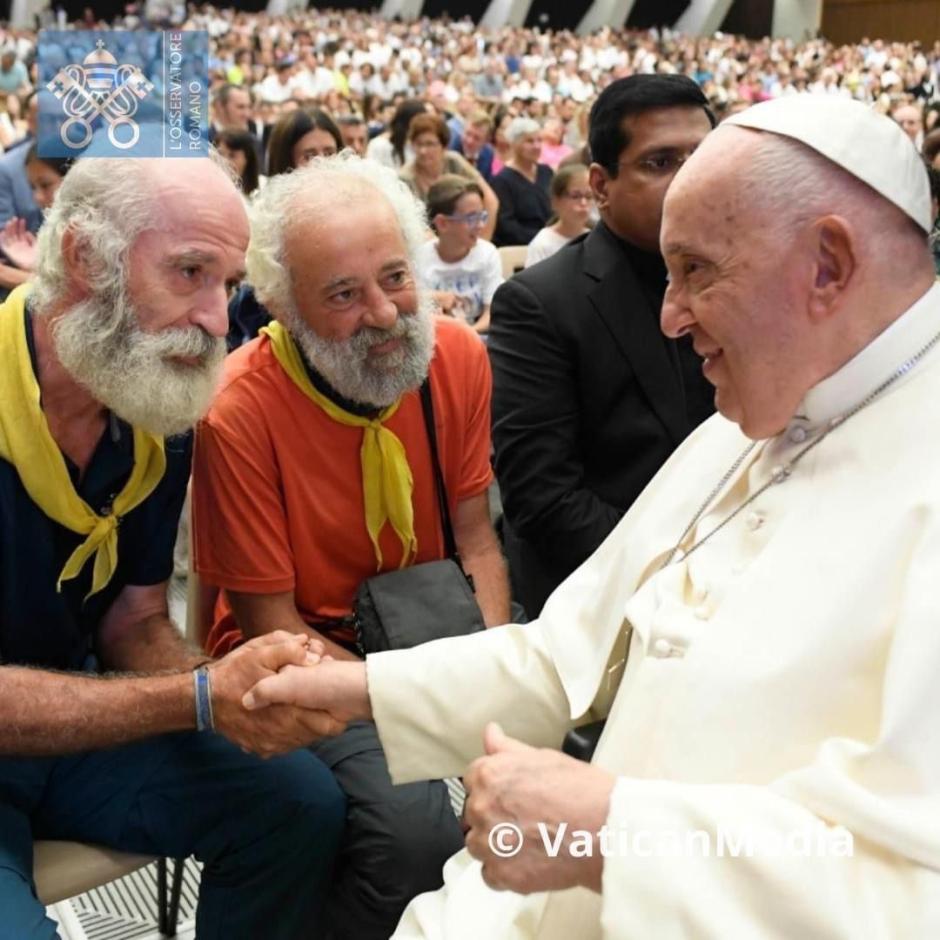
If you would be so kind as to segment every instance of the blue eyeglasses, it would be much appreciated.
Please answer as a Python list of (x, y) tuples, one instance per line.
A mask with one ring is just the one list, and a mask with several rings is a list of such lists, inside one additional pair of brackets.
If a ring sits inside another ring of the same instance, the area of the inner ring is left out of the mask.
[(475, 227), (485, 225), (489, 219), (489, 212), (485, 210), (484, 211), (449, 215), (445, 217), (450, 221), (465, 224)]

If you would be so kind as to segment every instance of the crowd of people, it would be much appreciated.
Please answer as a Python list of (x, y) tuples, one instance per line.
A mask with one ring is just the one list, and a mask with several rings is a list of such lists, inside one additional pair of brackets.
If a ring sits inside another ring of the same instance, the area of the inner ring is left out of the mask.
[[(0, 75), (25, 119), (0, 160), (0, 283), (10, 291), (0, 310), (0, 903), (0, 940), (56, 937), (32, 886), (33, 839), (71, 839), (204, 862), (196, 932), (204, 937), (341, 940), (752, 935), (934, 936), (940, 855), (934, 575), (940, 543), (928, 416), (937, 405), (940, 301), (927, 241), (938, 213), (929, 170), (940, 161), (940, 49), (872, 41), (852, 46), (602, 30), (590, 36), (308, 11), (280, 18), (200, 7), (167, 18), (211, 33), (212, 150), (207, 160), (50, 160), (37, 152), (34, 34), (6, 30)], [(476, 620), (470, 633), (418, 646), (365, 643), (362, 589), (419, 568), (433, 593), (449, 560)], [(601, 851), (603, 827), (665, 839), (696, 831), (747, 838), (812, 831), (818, 853), (751, 852), (729, 868), (699, 857)], [(196, 647), (183, 639), (166, 603), (182, 516), (202, 592), (193, 598)], [(595, 752), (560, 753), (567, 734), (606, 720)], [(511, 819), (525, 841), (508, 857), (492, 831)], [(526, 268), (506, 277), (497, 246), (523, 250)], [(457, 817), (444, 778), (463, 776), (468, 796)]]

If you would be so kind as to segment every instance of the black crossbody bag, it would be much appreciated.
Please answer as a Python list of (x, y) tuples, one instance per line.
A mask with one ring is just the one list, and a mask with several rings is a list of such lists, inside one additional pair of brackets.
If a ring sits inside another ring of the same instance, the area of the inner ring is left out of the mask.
[(364, 581), (357, 591), (353, 612), (357, 648), (361, 655), (395, 649), (407, 649), (435, 639), (464, 635), (485, 630), (483, 617), (475, 598), (472, 578), (463, 569), (456, 545), (439, 458), (430, 385), (426, 379), (420, 390), (423, 415), (430, 448), (446, 554), (446, 559), (411, 566), (402, 570), (376, 575)]

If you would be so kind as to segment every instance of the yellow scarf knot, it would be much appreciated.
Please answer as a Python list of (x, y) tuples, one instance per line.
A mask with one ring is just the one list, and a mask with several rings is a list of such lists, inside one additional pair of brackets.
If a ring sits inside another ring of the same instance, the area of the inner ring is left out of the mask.
[(127, 483), (115, 499), (109, 513), (100, 516), (77, 494), (61, 451), (52, 436), (40, 403), (40, 388), (32, 367), (26, 335), (25, 307), (30, 285), (22, 285), (13, 291), (0, 307), (0, 349), (7, 360), (0, 367), (0, 457), (14, 466), (28, 495), (47, 517), (85, 539), (70, 556), (58, 578), (57, 589), (80, 573), (88, 559), (94, 556), (92, 587), (86, 599), (104, 588), (112, 578), (118, 563), (118, 529), (121, 518), (143, 502), (154, 490), (164, 475), (166, 464), (163, 438), (134, 428), (134, 466)]
[(376, 555), (378, 571), (382, 566), (382, 554), (378, 538), (387, 521), (401, 541), (403, 549), (401, 568), (411, 564), (416, 556), (418, 547), (414, 530), (413, 479), (404, 446), (401, 441), (384, 423), (398, 410), (400, 400), (384, 410), (375, 418), (360, 417), (347, 412), (316, 389), (310, 380), (296, 345), (287, 330), (279, 322), (274, 322), (260, 331), (269, 337), (275, 357), (286, 373), (300, 390), (338, 423), (364, 429), (360, 457), (362, 472), (365, 524)]

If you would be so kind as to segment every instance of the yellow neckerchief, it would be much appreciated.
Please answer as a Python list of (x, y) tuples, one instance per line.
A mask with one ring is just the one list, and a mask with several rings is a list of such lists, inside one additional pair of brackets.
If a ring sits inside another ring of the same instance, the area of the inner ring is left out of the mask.
[(40, 404), (40, 388), (32, 366), (26, 335), (25, 304), (30, 288), (28, 284), (16, 288), (0, 308), (0, 457), (14, 466), (28, 495), (47, 517), (71, 531), (86, 537), (68, 559), (56, 583), (59, 591), (62, 583), (77, 576), (91, 556), (95, 556), (92, 586), (87, 598), (103, 589), (109, 582), (117, 566), (118, 526), (121, 518), (145, 500), (160, 482), (166, 467), (163, 438), (134, 429), (134, 466), (128, 481), (113, 502), (112, 511), (103, 517), (96, 514), (75, 491), (63, 455), (51, 434)]
[(417, 554), (417, 542), (414, 530), (414, 513), (412, 501), (413, 478), (404, 447), (400, 439), (383, 424), (398, 410), (400, 400), (382, 411), (373, 419), (354, 415), (344, 410), (316, 389), (310, 380), (296, 345), (287, 330), (277, 321), (260, 330), (269, 337), (276, 359), (298, 388), (338, 423), (363, 428), (363, 438), (360, 452), (363, 486), (365, 520), (368, 533), (376, 554), (377, 570), (381, 570), (382, 560), (379, 536), (386, 522), (390, 523), (403, 545), (402, 569), (411, 563)]

